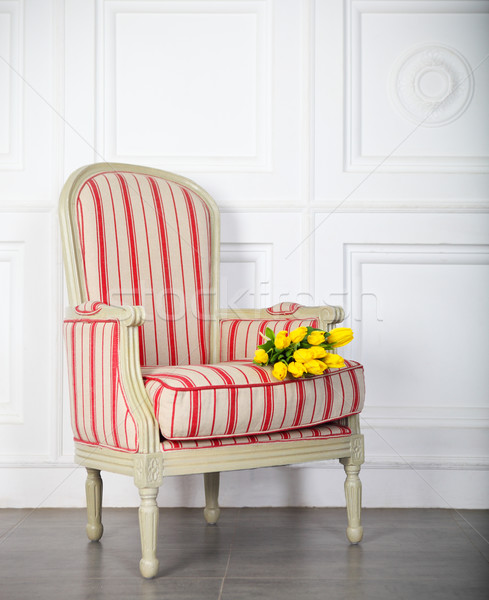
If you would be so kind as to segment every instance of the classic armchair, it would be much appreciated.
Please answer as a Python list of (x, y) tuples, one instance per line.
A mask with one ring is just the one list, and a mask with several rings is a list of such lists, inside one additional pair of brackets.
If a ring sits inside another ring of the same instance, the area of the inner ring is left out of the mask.
[(266, 326), (276, 331), (310, 325), (326, 329), (343, 319), (343, 309), (336, 307), (305, 307), (286, 302), (265, 310), (220, 310), (218, 305), (219, 265), (219, 212), (212, 198), (194, 182), (169, 172), (123, 164), (96, 164), (75, 171), (64, 186), (60, 202), (60, 219), (70, 306), (66, 311), (65, 330), (76, 462), (87, 468), (86, 490), (89, 540), (101, 539), (102, 470), (133, 476), (141, 497), (139, 512), (142, 552), (140, 571), (148, 579), (158, 574), (156, 551), (158, 517), (157, 494), (165, 476), (204, 473), (206, 521), (213, 524), (219, 519), (219, 472), (338, 458), (346, 470), (347, 535), (352, 544), (361, 541), (363, 531), (360, 520), (361, 484), (358, 476), (364, 455), (358, 415), (364, 404), (363, 368), (357, 362), (347, 361), (344, 368), (327, 370), (322, 376), (278, 381), (271, 376), (271, 368), (253, 365), (252, 358)]

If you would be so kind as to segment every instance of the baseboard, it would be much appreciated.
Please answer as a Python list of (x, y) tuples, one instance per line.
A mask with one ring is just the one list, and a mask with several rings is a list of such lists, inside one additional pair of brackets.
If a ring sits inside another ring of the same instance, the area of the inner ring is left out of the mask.
[[(434, 459), (418, 457), (410, 463), (404, 460), (383, 458), (368, 461), (361, 470), (364, 507), (407, 508), (419, 507), (430, 508), (489, 509), (489, 464), (483, 459)], [(326, 507), (344, 506), (343, 484), (345, 472), (335, 460), (322, 463), (224, 473), (221, 478), (220, 506), (303, 506)], [(0, 469), (0, 507), (83, 507), (85, 503), (84, 492), (85, 470), (73, 464), (25, 465), (3, 465)], [(159, 491), (158, 502), (161, 507), (183, 506), (188, 507), (201, 507), (204, 501), (202, 475), (167, 477)], [(139, 506), (139, 494), (131, 478), (104, 472), (104, 507)]]

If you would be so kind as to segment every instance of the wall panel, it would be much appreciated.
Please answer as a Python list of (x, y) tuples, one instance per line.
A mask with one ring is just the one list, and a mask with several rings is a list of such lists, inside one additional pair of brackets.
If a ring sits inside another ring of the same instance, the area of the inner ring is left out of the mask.
[(270, 38), (270, 23), (267, 18), (266, 3), (214, 3), (201, 3), (198, 12), (190, 12), (186, 3), (163, 3), (155, 10), (154, 3), (142, 7), (140, 3), (108, 4), (104, 17), (104, 74), (98, 99), (99, 109), (104, 111), (101, 147), (110, 160), (164, 163), (168, 169), (201, 170), (242, 170), (251, 171), (270, 170), (270, 77), (271, 73)]
[(0, 4), (0, 55), (4, 60), (0, 62), (0, 169), (13, 169), (21, 167), (22, 145), (21, 127), (22, 123), (22, 88), (19, 78), (18, 73), (22, 71), (22, 56), (23, 34), (21, 27), (22, 21), (22, 3), (13, 1)]
[(294, 206), (302, 203), (301, 193), (304, 186), (304, 156), (309, 144), (304, 116), (307, 111), (308, 96), (304, 86), (307, 81), (310, 40), (305, 38), (309, 28), (309, 3), (296, 0), (232, 0), (220, 1), (204, 0), (162, 1), (100, 0), (82, 5), (75, 0), (66, 0), (66, 83), (65, 111), (77, 131), (67, 131), (68, 152), (64, 156), (71, 169), (84, 164), (87, 160), (140, 163), (178, 172), (197, 180), (214, 195), (221, 206)]
[(23, 242), (16, 240), (11, 242), (5, 241), (0, 242), (0, 287), (3, 291), (0, 301), (0, 313), (2, 317), (0, 340), (0, 380), (2, 384), (0, 391), (0, 422), (10, 424), (23, 422), (23, 405), (21, 377), (22, 347), (22, 316), (21, 307), (24, 299), (23, 294), (22, 278), (25, 272), (24, 261), (24, 246)]
[(327, 286), (316, 279), (318, 299), (331, 303), (340, 301), (347, 308), (348, 322), (355, 332), (355, 340), (343, 353), (361, 361), (366, 367), (368, 399), (362, 418), (370, 450), (367, 461), (377, 464), (418, 462), (426, 467), (442, 464), (448, 470), (464, 464), (487, 468), (489, 411), (486, 389), (489, 383), (485, 363), (489, 350), (487, 338), (487, 291), (489, 287), (489, 271), (488, 218), (448, 215), (341, 214), (334, 217), (335, 226), (328, 235), (320, 235), (324, 214), (317, 214), (316, 251), (331, 257)]
[(53, 135), (62, 118), (55, 89), (55, 68), (53, 58), (56, 36), (53, 2), (46, 0), (36, 2), (32, 0), (0, 1), (0, 169), (2, 189), (0, 196), (0, 207), (20, 206), (25, 207), (33, 206), (43, 207), (52, 203), (58, 191), (58, 177), (57, 148)]
[(314, 204), (333, 210), (470, 211), (487, 210), (489, 151), (489, 123), (485, 107), (489, 86), (488, 38), (485, 34), (489, 25), (489, 5), (486, 1), (446, 2), (439, 0), (419, 2), (410, 0), (348, 0), (343, 3), (316, 3), (315, 112), (315, 161)]
[(37, 463), (52, 460), (56, 433), (56, 405), (57, 397), (52, 384), (57, 358), (53, 347), (52, 290), (50, 284), (51, 279), (52, 235), (52, 216), (49, 212), (15, 213), (1, 212), (0, 218), (0, 274), (2, 319), (0, 353), (2, 381), (0, 400), (0, 464), (10, 464)]
[(350, 1), (345, 25), (348, 61), (347, 82), (346, 144), (345, 167), (347, 171), (370, 171), (374, 166), (377, 172), (393, 170), (397, 172), (489, 172), (489, 118), (485, 109), (485, 99), (489, 91), (489, 66), (485, 59), (489, 52), (489, 40), (485, 34), (489, 28), (488, 3), (474, 2), (397, 2), (386, 3), (374, 1)]

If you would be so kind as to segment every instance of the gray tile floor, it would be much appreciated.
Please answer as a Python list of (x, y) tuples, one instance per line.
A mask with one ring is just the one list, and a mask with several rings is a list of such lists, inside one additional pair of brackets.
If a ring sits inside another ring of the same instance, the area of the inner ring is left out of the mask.
[(323, 599), (334, 600), (374, 599), (379, 600), (476, 600), (489, 598), (489, 511), (372, 509), (363, 511), (364, 541), (358, 546), (349, 546), (345, 536), (345, 511), (341, 509), (289, 509), (223, 509), (218, 526), (206, 526), (200, 509), (161, 509), (159, 535), (160, 572), (157, 579), (146, 581), (139, 576), (139, 539), (137, 509), (105, 509), (103, 516), (105, 531), (101, 543), (89, 543), (84, 534), (85, 511), (76, 509), (0, 510), (0, 600), (62, 599), (177, 600)]

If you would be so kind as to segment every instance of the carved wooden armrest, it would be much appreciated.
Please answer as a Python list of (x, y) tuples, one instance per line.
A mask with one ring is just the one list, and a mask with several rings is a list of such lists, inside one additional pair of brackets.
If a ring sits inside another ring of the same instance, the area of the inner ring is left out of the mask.
[(109, 320), (117, 320), (127, 327), (138, 327), (142, 325), (145, 319), (144, 307), (140, 306), (117, 306), (109, 305), (96, 301), (92, 301), (73, 307), (68, 307), (65, 312), (65, 319)]
[[(69, 372), (72, 390), (72, 402), (78, 401), (83, 411), (92, 417), (92, 426), (80, 432), (79, 441), (94, 444), (147, 453), (157, 452), (159, 447), (159, 427), (155, 418), (153, 408), (145, 390), (140, 367), (138, 327), (144, 323), (144, 308), (136, 306), (111, 306), (98, 302), (88, 302), (76, 307), (67, 308), (65, 315), (65, 330)], [(120, 423), (120, 414), (126, 414), (134, 423), (135, 431), (128, 437), (125, 424)], [(100, 427), (96, 420), (103, 421), (103, 432), (110, 431), (105, 440), (101, 439)], [(106, 423), (109, 406), (115, 422)], [(86, 381), (95, 381), (99, 383), (87, 390)], [(130, 442), (123, 442), (124, 435)]]

